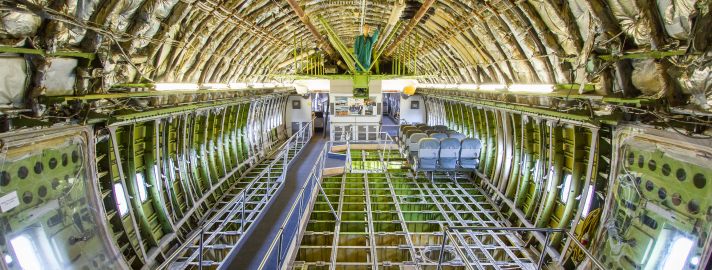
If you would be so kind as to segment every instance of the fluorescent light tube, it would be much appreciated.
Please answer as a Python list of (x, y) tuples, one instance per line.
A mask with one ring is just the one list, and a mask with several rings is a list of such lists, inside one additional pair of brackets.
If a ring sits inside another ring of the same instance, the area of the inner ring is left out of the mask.
[(475, 84), (463, 84), (458, 86), (459, 89), (468, 90), (477, 90), (479, 87), (479, 85)]
[(199, 87), (198, 84), (182, 83), (156, 83), (158, 84), (154, 84), (154, 89), (157, 91), (191, 91), (198, 90)]
[(526, 85), (528, 84), (524, 84), (520, 85), (512, 85), (509, 87), (509, 91), (512, 92), (526, 92), (545, 93), (549, 93), (553, 92), (553, 89), (554, 85), (538, 84)]
[(488, 84), (486, 85), (479, 85), (479, 90), (488, 91), (493, 91), (504, 90), (506, 89), (506, 85)]
[(201, 84), (200, 87), (201, 89), (212, 90), (220, 90), (229, 89), (229, 87), (227, 84), (215, 83), (204, 83), (206, 84)]
[(231, 83), (228, 85), (230, 89), (243, 89), (247, 88), (247, 84), (243, 83)]

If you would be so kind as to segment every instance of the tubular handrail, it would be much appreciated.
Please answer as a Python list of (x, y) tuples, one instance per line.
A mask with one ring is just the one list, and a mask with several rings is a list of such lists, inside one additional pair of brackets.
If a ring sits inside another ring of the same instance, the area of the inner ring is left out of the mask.
[[(387, 141), (395, 143), (395, 142), (388, 132), (378, 131), (368, 132), (370, 131), (353, 131), (349, 130), (351, 131), (342, 131), (340, 141), (344, 141), (348, 140), (353, 142), (364, 141)], [(357, 134), (359, 133), (365, 133), (369, 135), (375, 134), (376, 135), (381, 135), (376, 137), (380, 139), (384, 133), (386, 139), (364, 140), (351, 139), (351, 134)]]
[[(347, 122), (343, 122), (341, 123), (330, 123), (331, 128), (330, 134), (332, 135), (336, 132), (342, 132), (340, 133), (349, 132), (366, 133), (370, 133), (385, 132), (381, 130), (384, 127), (399, 127), (399, 125), (383, 125), (371, 123), (363, 123), (363, 124)], [(336, 131), (334, 128), (337, 127), (343, 128), (362, 127), (378, 127), (378, 131), (370, 131), (346, 130)], [(397, 131), (398, 133), (401, 131)], [(336, 137), (332, 136), (332, 138)]]
[[(473, 270), (472, 266), (467, 261), (466, 257), (462, 252), (461, 248), (458, 247), (457, 242), (450, 231), (466, 230), (481, 231), (515, 231), (538, 232), (546, 232), (546, 240), (544, 246), (544, 248), (548, 247), (550, 238), (553, 232), (558, 232), (565, 233), (570, 237), (576, 238), (569, 230), (556, 228), (538, 228), (516, 227), (489, 227), (467, 226), (445, 226), (443, 231), (444, 235), (437, 266), (437, 270), (441, 270), (444, 253), (445, 248), (449, 239), (455, 246), (460, 256), (465, 260), (465, 264), (468, 269)], [(596, 266), (603, 270), (608, 270), (583, 244), (578, 241), (572, 241), (587, 255)], [(538, 264), (537, 270), (541, 269), (546, 255), (545, 250), (540, 257)]]
[[(325, 143), (324, 147), (318, 157), (314, 166), (301, 189), (296, 199), (286, 217), (270, 247), (261, 262), (258, 269), (263, 269), (274, 249), (276, 245), (279, 245), (278, 250), (279, 250), (278, 257), (278, 269), (281, 269), (282, 257), (282, 243), (284, 234), (284, 230), (291, 218), (297, 205), (299, 205), (299, 209), (298, 224), (294, 231), (294, 236), (291, 238), (290, 243), (296, 239), (296, 234), (301, 232), (303, 211), (307, 212), (307, 209), (301, 210), (305, 202), (303, 201), (306, 189), (311, 182), (312, 186), (312, 193), (316, 192), (315, 186), (320, 184), (318, 183), (322, 176), (318, 174), (316, 169), (320, 167), (320, 163), (324, 163), (324, 155), (328, 146)], [(307, 206), (312, 203), (313, 197), (312, 195), (306, 203)]]
[[(199, 227), (195, 229), (193, 234), (186, 238), (182, 245), (178, 248), (170, 255), (166, 259), (162, 264), (157, 267), (157, 270), (162, 270), (167, 268), (176, 258), (180, 254), (190, 247), (199, 236), (202, 236), (205, 229), (214, 223), (233, 205), (237, 206), (241, 198), (244, 205), (245, 193), (251, 188), (266, 174), (270, 171), (273, 166), (279, 162), (282, 157), (286, 159), (291, 147), (289, 146), (293, 140), (295, 141), (301, 138), (306, 130), (307, 127), (312, 127), (314, 119), (312, 119), (308, 124), (303, 126), (299, 131), (295, 133), (283, 143), (282, 143), (278, 149), (272, 151), (271, 153), (278, 152), (273, 161), (246, 186), (238, 193), (222, 208), (209, 220), (203, 222)], [(287, 172), (286, 167), (282, 170), (282, 174)], [(201, 243), (201, 248), (198, 252), (202, 253), (202, 240)], [(215, 235), (211, 235), (208, 240), (209, 241)], [(312, 132), (309, 132), (309, 136), (311, 136)], [(242, 228), (244, 228), (244, 224), (242, 224)], [(200, 263), (202, 267), (202, 259)], [(281, 149), (285, 147), (288, 149)], [(244, 219), (244, 214), (242, 218)]]

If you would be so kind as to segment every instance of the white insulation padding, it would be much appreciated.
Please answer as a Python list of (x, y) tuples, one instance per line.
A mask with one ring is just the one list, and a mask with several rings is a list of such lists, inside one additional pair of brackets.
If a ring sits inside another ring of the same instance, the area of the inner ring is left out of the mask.
[(11, 103), (17, 107), (21, 107), (23, 95), (26, 85), (26, 81), (27, 77), (26, 72), (27, 65), (26, 64), (26, 60), (16, 54), (0, 54), (0, 79), (0, 104), (5, 105)]
[(77, 59), (71, 58), (51, 58), (51, 64), (46, 71), (44, 83), (46, 90), (47, 96), (55, 96), (72, 95), (74, 92), (74, 87), (76, 78), (75, 71), (78, 62)]

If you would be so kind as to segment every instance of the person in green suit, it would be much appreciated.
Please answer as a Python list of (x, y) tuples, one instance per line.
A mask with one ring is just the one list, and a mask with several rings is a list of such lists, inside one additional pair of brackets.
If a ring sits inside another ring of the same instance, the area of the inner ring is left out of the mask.
[[(366, 69), (370, 68), (372, 53), (372, 48), (376, 41), (379, 34), (380, 28), (380, 24), (378, 28), (372, 36), (369, 36), (370, 28), (369, 24), (364, 24), (363, 29), (363, 35), (357, 36), (354, 45), (354, 54), (363, 67)], [(366, 71), (361, 69), (361, 67), (356, 64), (357, 71)]]

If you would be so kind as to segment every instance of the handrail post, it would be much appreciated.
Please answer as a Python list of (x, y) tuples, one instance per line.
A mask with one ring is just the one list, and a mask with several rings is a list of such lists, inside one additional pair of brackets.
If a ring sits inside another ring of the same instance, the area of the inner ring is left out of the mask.
[(271, 183), (271, 170), (273, 167), (270, 163), (267, 168), (267, 177), (268, 175), (267, 182), (267, 195), (268, 199), (272, 190), (273, 185)]
[(291, 148), (291, 140), (289, 140), (286, 146), (287, 148), (282, 151), (284, 156), (283, 169), (283, 173), (285, 176), (286, 179), (286, 176), (288, 160), (289, 149)]
[(446, 225), (443, 230), (443, 241), (440, 252), (438, 261), (437, 270), (441, 270), (442, 268), (442, 264), (445, 251), (445, 247), (448, 239), (446, 236), (446, 232), (444, 231), (448, 230), (448, 227)]
[(246, 190), (243, 190), (242, 195), (243, 195), (242, 202), (242, 211), (241, 220), (241, 224), (240, 229), (241, 227), (241, 232), (240, 237), (243, 237), (245, 225), (245, 205), (246, 196), (245, 198)]
[(281, 228), (280, 237), (279, 235), (278, 259), (278, 269), (281, 269), (282, 261), (282, 247), (284, 231), (284, 228)]
[(548, 228), (547, 232), (546, 233), (546, 238), (545, 243), (542, 250), (541, 256), (539, 260), (537, 270), (540, 270), (543, 264), (545, 258), (547, 254), (546, 251), (549, 245), (550, 239), (551, 233), (552, 235), (552, 229), (554, 228)]
[[(299, 209), (298, 227), (299, 228), (301, 228), (301, 222), (303, 202), (303, 195), (300, 195), (298, 199), (300, 204)], [(309, 179), (306, 180), (309, 181)]]
[(203, 254), (203, 248), (204, 230), (204, 226), (201, 226), (200, 236), (200, 240), (199, 257), (199, 270), (202, 270)]

